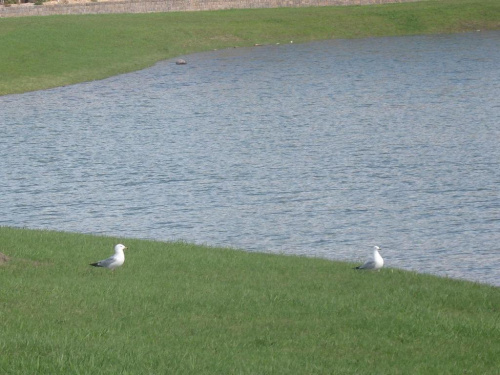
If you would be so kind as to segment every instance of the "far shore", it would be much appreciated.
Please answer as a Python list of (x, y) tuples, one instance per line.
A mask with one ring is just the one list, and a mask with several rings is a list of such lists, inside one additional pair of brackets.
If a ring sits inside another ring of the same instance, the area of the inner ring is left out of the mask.
[(300, 43), (320, 40), (468, 32), (500, 29), (500, 2), (496, 0), (430, 0), (423, 1), (361, 6), (341, 6), (261, 9), (239, 9), (193, 12), (168, 12), (137, 14), (97, 14), (32, 17), (1, 18), (0, 58), (2, 62), (2, 73), (0, 77), (0, 95), (12, 94), (51, 88), (100, 79), (149, 67), (160, 61), (193, 53), (218, 49), (293, 42)]

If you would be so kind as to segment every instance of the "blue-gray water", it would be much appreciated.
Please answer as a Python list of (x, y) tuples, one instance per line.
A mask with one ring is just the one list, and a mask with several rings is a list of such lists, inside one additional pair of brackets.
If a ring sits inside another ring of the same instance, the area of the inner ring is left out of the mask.
[(179, 67), (169, 60), (146, 70), (100, 81), (26, 94), (0, 97), (0, 225), (52, 229), (128, 237), (180, 240), (260, 251), (313, 256), (339, 260), (364, 261), (377, 243), (388, 266), (500, 285), (500, 32), (453, 35), (345, 40), (218, 51), (185, 57), (189, 64)]

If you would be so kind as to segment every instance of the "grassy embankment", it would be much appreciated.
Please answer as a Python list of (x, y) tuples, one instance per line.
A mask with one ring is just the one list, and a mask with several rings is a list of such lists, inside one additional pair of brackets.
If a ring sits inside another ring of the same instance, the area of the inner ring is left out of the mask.
[[(253, 253), (184, 244), (98, 237), (88, 235), (0, 228), (0, 252), (11, 256), (10, 261), (0, 266), (0, 374), (329, 374), (497, 374), (500, 367), (500, 288), (390, 269), (372, 273), (352, 270), (350, 264), (317, 259)], [(109, 270), (90, 267), (88, 263), (107, 257), (117, 241), (128, 245), (126, 264), (112, 274)]]
[(238, 46), (295, 42), (339, 38), (438, 33), (449, 33), (500, 28), (500, 0), (429, 0), (415, 3), (367, 6), (237, 10), (210, 12), (66, 16), (11, 18), (0, 19), (0, 59), (2, 66), (0, 73), (0, 95), (36, 90), (102, 78), (147, 67), (160, 60), (194, 52)]

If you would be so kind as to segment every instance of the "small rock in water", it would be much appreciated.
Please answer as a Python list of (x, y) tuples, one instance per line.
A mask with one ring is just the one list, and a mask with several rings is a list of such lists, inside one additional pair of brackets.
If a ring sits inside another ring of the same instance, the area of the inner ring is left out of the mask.
[(186, 61), (182, 59), (178, 59), (176, 62), (176, 65), (184, 65), (188, 63)]

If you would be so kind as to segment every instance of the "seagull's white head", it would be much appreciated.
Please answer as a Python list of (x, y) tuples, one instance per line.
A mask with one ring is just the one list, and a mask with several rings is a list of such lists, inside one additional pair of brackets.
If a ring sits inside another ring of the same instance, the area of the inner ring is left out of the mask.
[(378, 246), (374, 246), (374, 251), (377, 251), (377, 253), (380, 249), (380, 247)]
[(123, 252), (123, 251), (128, 248), (122, 244), (117, 244), (114, 249), (116, 254), (118, 252)]

